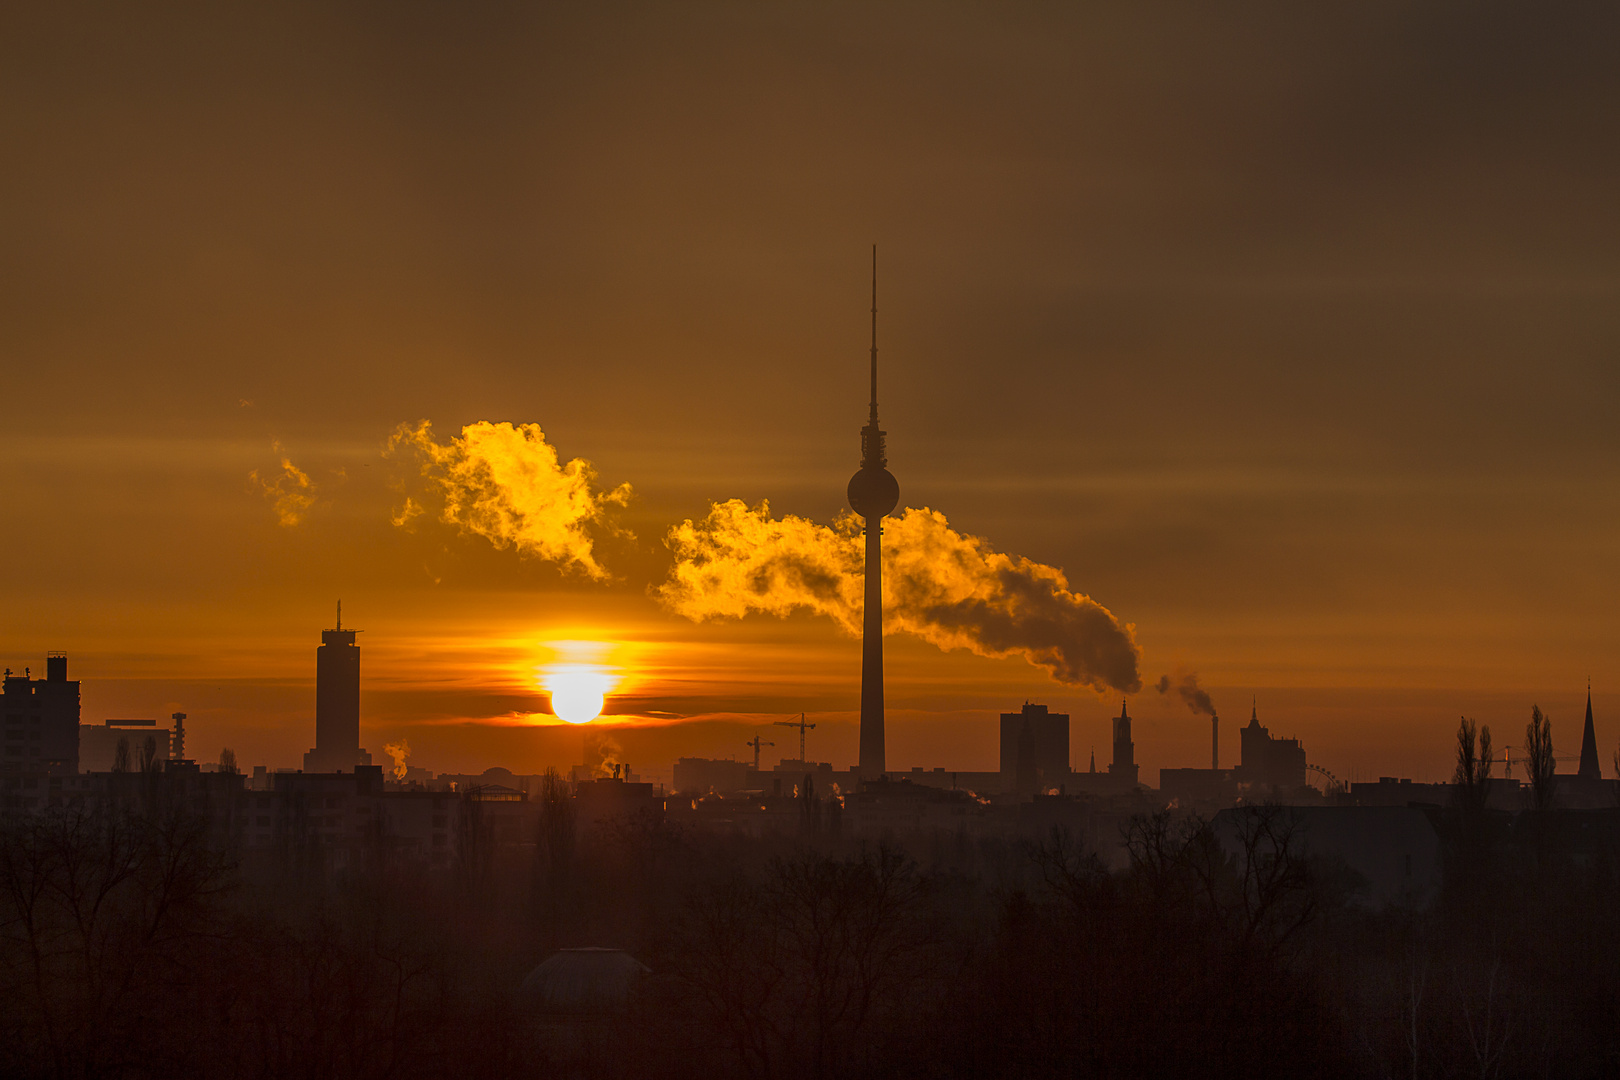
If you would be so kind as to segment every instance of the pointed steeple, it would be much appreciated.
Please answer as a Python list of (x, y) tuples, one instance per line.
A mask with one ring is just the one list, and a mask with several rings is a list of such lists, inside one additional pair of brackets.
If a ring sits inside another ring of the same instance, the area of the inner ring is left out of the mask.
[(1584, 780), (1601, 780), (1601, 772), (1595, 736), (1591, 699), (1591, 690), (1589, 682), (1586, 710), (1578, 777)]

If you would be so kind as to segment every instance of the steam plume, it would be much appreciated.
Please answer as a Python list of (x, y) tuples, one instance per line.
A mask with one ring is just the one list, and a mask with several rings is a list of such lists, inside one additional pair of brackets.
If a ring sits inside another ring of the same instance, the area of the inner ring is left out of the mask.
[[(992, 551), (984, 540), (951, 530), (944, 515), (927, 509), (908, 509), (884, 523), (883, 576), (886, 628), (914, 634), (943, 649), (965, 648), (988, 658), (1021, 655), (1064, 683), (1133, 693), (1142, 687), (1134, 629), (1087, 596), (1071, 591), (1062, 570)], [(831, 528), (791, 515), (773, 519), (765, 501), (752, 509), (739, 499), (713, 504), (702, 521), (686, 520), (666, 537), (677, 561), (658, 595), (672, 610), (694, 621), (759, 613), (782, 616), (801, 609), (830, 616), (850, 634), (859, 634), (863, 604), (861, 520), (846, 512)]]
[[(389, 440), (386, 453), (411, 452), (417, 455), (433, 496), (443, 501), (437, 517), (442, 521), (489, 540), (496, 548), (514, 547), (522, 554), (553, 561), (600, 580), (609, 576), (595, 557), (589, 525), (613, 528), (607, 519), (610, 506), (626, 504), (632, 491), (627, 483), (607, 492), (596, 489), (596, 475), (589, 463), (576, 458), (563, 465), (538, 424), (476, 422), (443, 444), (436, 441), (427, 420), (413, 428), (403, 423)], [(393, 521), (402, 527), (425, 509), (419, 500), (407, 498), (404, 508), (394, 514)]]
[(394, 763), (391, 771), (396, 780), (403, 782), (406, 778), (408, 771), (406, 761), (411, 751), (407, 740), (403, 739), (398, 743), (389, 743), (384, 746), (385, 753), (391, 757)]
[(585, 762), (593, 778), (604, 778), (612, 775), (615, 766), (623, 765), (623, 749), (620, 743), (604, 731), (592, 729), (588, 729), (584, 732)]
[[(257, 486), (270, 501), (282, 526), (291, 527), (300, 523), (314, 502), (313, 485), (308, 475), (294, 465), (284, 454), (280, 460), (280, 472), (263, 478), (256, 468), (249, 475), (250, 484)], [(281, 449), (280, 443), (272, 445), (278, 453)]]
[(1199, 677), (1196, 673), (1183, 669), (1177, 673), (1175, 681), (1168, 675), (1162, 676), (1154, 686), (1160, 694), (1166, 693), (1173, 687), (1195, 715), (1217, 716), (1210, 694), (1199, 686)]

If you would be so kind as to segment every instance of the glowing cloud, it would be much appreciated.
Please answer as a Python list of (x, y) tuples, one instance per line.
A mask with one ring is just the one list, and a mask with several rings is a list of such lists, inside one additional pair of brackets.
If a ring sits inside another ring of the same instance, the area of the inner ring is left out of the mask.
[[(427, 420), (417, 426), (401, 425), (390, 439), (385, 453), (414, 452), (420, 459), (422, 476), (429, 481), (432, 495), (441, 501), (439, 520), (486, 539), (499, 548), (515, 547), (521, 554), (546, 559), (600, 580), (610, 576), (596, 559), (590, 525), (614, 530), (607, 516), (610, 507), (627, 503), (632, 491), (627, 483), (607, 492), (597, 490), (595, 472), (588, 462), (576, 458), (563, 465), (538, 424), (476, 422), (445, 443), (436, 442)], [(394, 524), (404, 526), (426, 509), (420, 500), (408, 497), (403, 508), (393, 515)]]
[[(1142, 688), (1134, 629), (1087, 596), (1072, 591), (1062, 570), (993, 551), (984, 540), (952, 531), (943, 515), (927, 509), (908, 509), (884, 522), (884, 618), (888, 630), (909, 632), (945, 650), (963, 648), (988, 658), (1021, 655), (1063, 683), (1127, 692)], [(830, 528), (793, 515), (773, 519), (765, 502), (751, 509), (739, 499), (716, 504), (702, 521), (686, 520), (666, 537), (677, 561), (658, 595), (674, 611), (694, 621), (759, 613), (782, 617), (800, 609), (828, 615), (850, 634), (860, 633), (863, 596), (861, 521), (847, 512)]]
[[(281, 525), (292, 528), (301, 522), (314, 502), (314, 486), (308, 475), (296, 467), (285, 454), (280, 460), (280, 472), (262, 478), (258, 469), (249, 473), (250, 485), (257, 487), (271, 503)], [(272, 446), (279, 453), (282, 446), (278, 443)]]

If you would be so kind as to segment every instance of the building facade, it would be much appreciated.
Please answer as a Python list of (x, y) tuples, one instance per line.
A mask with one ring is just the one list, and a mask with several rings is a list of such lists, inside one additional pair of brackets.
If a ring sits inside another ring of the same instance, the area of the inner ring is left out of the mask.
[(1070, 718), (1068, 714), (1050, 713), (1047, 706), (1026, 702), (1019, 713), (1000, 714), (1000, 770), (1003, 791), (1032, 794), (1063, 783), (1070, 772)]
[(61, 652), (47, 655), (45, 679), (33, 679), (29, 668), (21, 677), (6, 669), (0, 689), (0, 715), (3, 719), (4, 749), (0, 754), (0, 773), (36, 773), (54, 776), (73, 775), (79, 771), (80, 682), (67, 679), (67, 656)]

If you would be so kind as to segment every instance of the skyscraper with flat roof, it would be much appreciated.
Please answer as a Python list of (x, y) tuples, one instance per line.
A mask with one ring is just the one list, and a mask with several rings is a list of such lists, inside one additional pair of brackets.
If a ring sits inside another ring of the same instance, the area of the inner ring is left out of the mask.
[(316, 746), (304, 756), (304, 772), (352, 771), (357, 765), (371, 765), (371, 756), (359, 746), (360, 651), (356, 641), (357, 630), (344, 630), (341, 626), (341, 604), (338, 605), (336, 628), (322, 631), (322, 644), (316, 649)]
[(1004, 791), (1030, 794), (1063, 784), (1069, 773), (1070, 715), (1050, 712), (1047, 706), (1025, 702), (1020, 712), (1000, 714), (1000, 768)]

